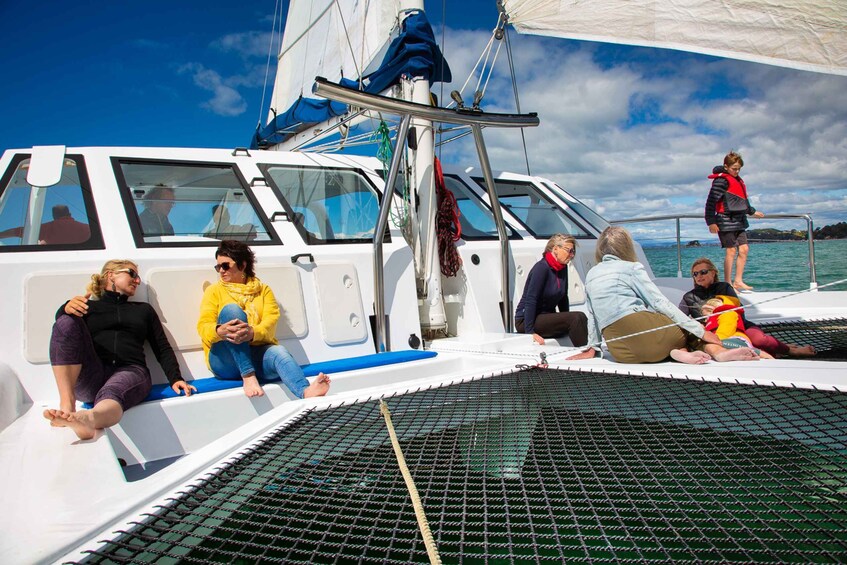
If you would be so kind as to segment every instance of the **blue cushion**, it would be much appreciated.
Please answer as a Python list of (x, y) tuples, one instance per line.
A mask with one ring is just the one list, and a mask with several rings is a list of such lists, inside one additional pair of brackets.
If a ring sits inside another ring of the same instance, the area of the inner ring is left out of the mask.
[[(405, 350), (388, 352), (307, 364), (301, 366), (306, 377), (315, 376), (322, 372), (330, 375), (343, 372), (431, 358), (437, 355), (435, 351)], [(188, 381), (197, 389), (197, 393), (204, 393), (236, 388), (242, 386), (242, 380), (225, 380), (211, 377)], [(177, 397), (178, 396), (168, 384), (156, 384), (143, 402)], [(275, 382), (280, 379), (262, 380), (263, 383)], [(93, 406), (89, 403), (84, 403), (84, 407), (89, 409)]]

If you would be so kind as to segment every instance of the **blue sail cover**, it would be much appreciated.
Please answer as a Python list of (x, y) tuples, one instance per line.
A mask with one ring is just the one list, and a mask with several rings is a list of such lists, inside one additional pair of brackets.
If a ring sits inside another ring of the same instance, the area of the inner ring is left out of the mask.
[[(378, 93), (398, 83), (401, 76), (422, 77), (432, 82), (452, 82), (452, 75), (449, 67), (436, 43), (434, 34), (424, 12), (412, 12), (402, 23), (400, 34), (392, 42), (379, 68), (362, 79), (362, 90), (369, 93)], [(257, 128), (250, 148), (260, 149), (283, 142), (291, 136), (316, 124), (347, 112), (347, 105), (325, 99), (300, 97), (286, 112), (278, 115), (264, 128)], [(340, 85), (359, 89), (359, 81), (341, 78)]]

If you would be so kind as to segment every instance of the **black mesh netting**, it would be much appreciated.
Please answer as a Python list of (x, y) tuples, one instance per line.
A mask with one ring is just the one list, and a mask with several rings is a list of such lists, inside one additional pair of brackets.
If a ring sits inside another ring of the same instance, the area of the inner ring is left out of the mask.
[(768, 322), (759, 325), (762, 330), (785, 343), (792, 343), (802, 345), (813, 345), (817, 351), (816, 360), (847, 361), (847, 319), (841, 318), (835, 318), (826, 320), (792, 321)]
[[(386, 398), (443, 562), (496, 563), (553, 561), (847, 562), (847, 394), (832, 392), (531, 368), (515, 373)], [(279, 429), (87, 557), (86, 562), (227, 563), (402, 563), (427, 561), (427, 554), (376, 400), (307, 413)]]

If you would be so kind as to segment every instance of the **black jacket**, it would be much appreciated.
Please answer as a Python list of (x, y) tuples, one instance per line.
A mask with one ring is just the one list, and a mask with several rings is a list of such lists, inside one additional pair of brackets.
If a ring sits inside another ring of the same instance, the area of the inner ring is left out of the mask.
[[(749, 225), (747, 215), (752, 215), (757, 211), (745, 200), (744, 211), (731, 212), (727, 203), (727, 192), (730, 184), (724, 177), (718, 177), (713, 179), (710, 191), (705, 204), (705, 220), (707, 225), (717, 224), (720, 231), (739, 231), (747, 229)], [(729, 173), (723, 165), (714, 167), (713, 175)], [(738, 207), (737, 201), (733, 207)], [(719, 207), (719, 202), (724, 205)], [(718, 211), (723, 206), (723, 211)]]
[[(732, 286), (728, 283), (721, 281), (717, 281), (706, 288), (695, 285), (694, 289), (684, 294), (678, 306), (683, 313), (693, 318), (697, 318), (701, 316), (701, 307), (706, 301), (719, 295), (724, 295), (738, 298), (737, 294)], [(757, 327), (754, 323), (747, 321), (742, 312), (741, 317), (745, 327)], [(705, 319), (699, 322), (705, 323)]]
[[(143, 345), (147, 340), (171, 385), (183, 379), (175, 354), (158, 316), (152, 306), (144, 302), (128, 302), (128, 296), (106, 290), (99, 300), (88, 300), (88, 311), (83, 317), (93, 341), (95, 350), (98, 356), (105, 364), (116, 367), (131, 365), (146, 366)], [(67, 302), (57, 310), (56, 318), (65, 314), (64, 308)]]

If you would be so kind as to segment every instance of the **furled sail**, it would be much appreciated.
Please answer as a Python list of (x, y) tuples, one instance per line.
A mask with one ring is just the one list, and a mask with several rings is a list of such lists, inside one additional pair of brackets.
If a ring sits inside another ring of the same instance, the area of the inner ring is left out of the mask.
[[(311, 87), (317, 75), (347, 86), (378, 94), (395, 84), (404, 75), (432, 80), (452, 81), (449, 67), (442, 56), (427, 18), (421, 10), (401, 7), (396, 0), (371, 0), (344, 2), (325, 0), (313, 0), (307, 17), (303, 17), (305, 0), (292, 2), (280, 53), (277, 76), (268, 124), (256, 132), (252, 146), (265, 148), (283, 143), (297, 133), (319, 123), (325, 123), (348, 112), (345, 104), (311, 97)], [(396, 23), (402, 17), (397, 34), (393, 33)]]
[(847, 75), (847, 2), (842, 0), (579, 0), (499, 0), (512, 25), (521, 33), (556, 36), (566, 38), (676, 49), (824, 73)]

